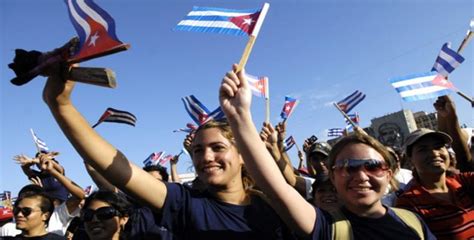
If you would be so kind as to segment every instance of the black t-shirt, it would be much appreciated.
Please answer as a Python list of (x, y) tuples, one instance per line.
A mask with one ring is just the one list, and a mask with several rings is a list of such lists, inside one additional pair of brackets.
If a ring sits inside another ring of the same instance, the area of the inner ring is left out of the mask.
[(41, 236), (30, 237), (26, 237), (19, 235), (18, 235), (14, 237), (0, 237), (0, 240), (64, 240), (67, 238), (53, 233), (48, 233), (48, 234)]

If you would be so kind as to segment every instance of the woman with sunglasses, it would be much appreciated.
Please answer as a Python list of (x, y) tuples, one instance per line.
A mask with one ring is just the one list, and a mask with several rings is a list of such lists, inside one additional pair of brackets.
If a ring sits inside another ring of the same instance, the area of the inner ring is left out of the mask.
[[(251, 175), (262, 190), (269, 198), (275, 210), (300, 237), (316, 239), (330, 239), (334, 236), (339, 239), (412, 239), (435, 239), (422, 221), (411, 212), (403, 211), (411, 219), (407, 221), (401, 219), (392, 209), (382, 205), (381, 199), (392, 176), (390, 168), (394, 162), (382, 144), (365, 134), (358, 134), (344, 138), (334, 146), (329, 156), (329, 175), (344, 205), (338, 215), (333, 215), (318, 208), (314, 209), (296, 190), (286, 183), (283, 177), (268, 151), (260, 151), (265, 147), (263, 142), (259, 140), (259, 135), (253, 122), (250, 110), (251, 102), (251, 91), (245, 78), (244, 70), (238, 71), (237, 65), (233, 65), (233, 71), (228, 72), (222, 81), (220, 89), (220, 104), (230, 124), (239, 150)], [(339, 234), (345, 234), (344, 238)], [(344, 233), (340, 226), (344, 228)]]
[(124, 196), (119, 193), (108, 191), (98, 191), (90, 195), (85, 202), (81, 212), (81, 220), (83, 221), (85, 230), (90, 239), (112, 240), (127, 239), (127, 234), (124, 230), (127, 222), (131, 206)]
[[(52, 67), (49, 71), (49, 77), (43, 92), (43, 97), (60, 127), (83, 159), (101, 174), (109, 182), (134, 198), (149, 206), (155, 213), (155, 217), (158, 225), (180, 239), (290, 239), (291, 234), (275, 212), (260, 195), (250, 193), (251, 181), (246, 176), (242, 157), (235, 145), (235, 141), (227, 123), (221, 123), (210, 121), (196, 131), (191, 147), (191, 156), (199, 179), (205, 186), (204, 191), (196, 192), (180, 184), (161, 182), (128, 160), (125, 155), (100, 136), (81, 115), (72, 103), (70, 97), (74, 85), (74, 81), (64, 80), (59, 65)], [(259, 151), (265, 150), (264, 146)]]
[(28, 192), (21, 196), (15, 203), (13, 212), (14, 214), (17, 229), (21, 230), (22, 234), (9, 238), (7, 237), (2, 239), (24, 239), (47, 240), (57, 240), (66, 239), (63, 237), (52, 233), (48, 233), (46, 229), (50, 218), (54, 210), (54, 206), (52, 200), (48, 196), (43, 193), (38, 193)]

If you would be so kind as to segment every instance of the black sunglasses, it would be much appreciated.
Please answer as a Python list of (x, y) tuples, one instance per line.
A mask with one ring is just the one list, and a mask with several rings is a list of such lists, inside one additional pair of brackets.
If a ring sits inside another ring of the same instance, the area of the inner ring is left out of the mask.
[(89, 209), (83, 209), (81, 218), (84, 222), (88, 222), (92, 220), (94, 216), (95, 215), (98, 220), (107, 220), (112, 218), (116, 216), (120, 216), (122, 215), (119, 211), (112, 207), (102, 207), (95, 210)]
[(13, 212), (14, 216), (18, 215), (21, 212), (24, 217), (28, 217), (31, 213), (35, 211), (35, 210), (29, 207), (14, 207)]

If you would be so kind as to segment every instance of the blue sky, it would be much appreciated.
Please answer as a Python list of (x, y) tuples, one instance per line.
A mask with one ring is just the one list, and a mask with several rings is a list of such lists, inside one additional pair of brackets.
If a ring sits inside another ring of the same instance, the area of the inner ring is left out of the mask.
[[(442, 45), (449, 40), (456, 50), (465, 35), (474, 11), (474, 3), (470, 0), (416, 0), (369, 0), (355, 1), (313, 0), (301, 1), (269, 0), (270, 8), (247, 65), (247, 72), (257, 76), (266, 75), (270, 78), (271, 120), (274, 124), (278, 122), (285, 95), (300, 98), (300, 103), (288, 121), (288, 133), (293, 135), (299, 144), (313, 133), (321, 139), (326, 139), (325, 129), (344, 126), (344, 120), (331, 103), (340, 100), (355, 90), (366, 92), (367, 98), (354, 109), (360, 114), (363, 127), (370, 125), (370, 119), (404, 109), (433, 112), (432, 100), (404, 104), (389, 82), (390, 78), (429, 71)], [(81, 63), (82, 66), (112, 68), (117, 75), (118, 87), (112, 90), (78, 83), (73, 94), (73, 101), (86, 119), (93, 125), (107, 107), (130, 111), (138, 117), (137, 127), (119, 124), (105, 123), (96, 128), (99, 133), (128, 156), (131, 161), (140, 164), (151, 152), (163, 150), (169, 153), (178, 153), (185, 134), (171, 132), (191, 121), (179, 98), (193, 94), (211, 109), (217, 108), (219, 83), (232, 64), (239, 61), (247, 41), (247, 37), (188, 32), (175, 32), (171, 29), (195, 6), (246, 9), (259, 8), (264, 1), (250, 0), (207, 1), (175, 0), (94, 0), (115, 18), (117, 36), (124, 42), (131, 44), (131, 48), (127, 51)], [(62, 152), (58, 159), (65, 168), (67, 176), (84, 187), (91, 184), (81, 159), (61, 132), (41, 98), (45, 78), (41, 77), (19, 88), (8, 81), (15, 75), (6, 65), (13, 60), (15, 48), (45, 51), (60, 46), (76, 33), (69, 19), (64, 2), (55, 0), (1, 0), (0, 5), (0, 49), (1, 53), (0, 76), (1, 131), (0, 146), (0, 190), (10, 190), (15, 194), (28, 181), (11, 158), (17, 154), (35, 155), (35, 148), (29, 131), (31, 127), (54, 150)], [(473, 96), (473, 48), (472, 44), (467, 46), (463, 53), (466, 60), (450, 77), (456, 86), (468, 95)], [(461, 122), (473, 126), (473, 110), (466, 101), (454, 94)], [(265, 105), (263, 99), (254, 98), (252, 110), (257, 127), (264, 121)], [(184, 173), (191, 164), (189, 157), (183, 156), (179, 164), (179, 171)], [(296, 149), (289, 151), (296, 164)]]

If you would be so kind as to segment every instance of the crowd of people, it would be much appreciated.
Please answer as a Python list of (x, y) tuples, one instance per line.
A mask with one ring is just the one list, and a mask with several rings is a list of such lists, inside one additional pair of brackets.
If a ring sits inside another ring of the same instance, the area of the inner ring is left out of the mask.
[[(57, 162), (58, 152), (41, 152), (33, 157), (19, 155), (14, 157), (32, 183), (22, 188), (13, 207), (13, 219), (2, 219), (0, 227), (0, 239), (277, 239), (474, 239), (474, 164), (472, 158), (473, 147), (469, 138), (460, 128), (454, 103), (448, 96), (439, 97), (434, 105), (438, 116), (438, 130), (418, 129), (406, 138), (403, 149), (384, 145), (358, 127), (350, 134), (341, 138), (332, 146), (311, 135), (305, 140), (299, 166), (295, 168), (284, 148), (286, 122), (275, 124), (265, 122), (259, 132), (252, 119), (251, 110), (251, 91), (245, 78), (245, 70), (235, 65), (224, 75), (219, 91), (220, 105), (226, 116), (225, 120), (209, 120), (187, 135), (182, 144), (190, 153), (197, 178), (190, 184), (182, 183), (177, 172), (178, 155), (170, 161), (170, 175), (162, 165), (139, 167), (128, 160), (125, 154), (110, 144), (93, 129), (74, 106), (70, 97), (75, 82), (63, 78), (60, 64), (51, 67), (43, 94), (44, 100), (61, 129), (84, 161), (84, 168), (100, 190), (88, 194), (65, 175), (65, 169)], [(411, 169), (402, 168), (409, 164)]]

